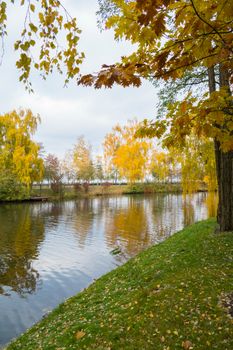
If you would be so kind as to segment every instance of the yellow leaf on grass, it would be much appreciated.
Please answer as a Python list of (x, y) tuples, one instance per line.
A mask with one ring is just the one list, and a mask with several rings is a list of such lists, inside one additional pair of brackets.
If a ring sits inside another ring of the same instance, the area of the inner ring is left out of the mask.
[(193, 348), (193, 344), (188, 340), (182, 342), (182, 347), (186, 350), (192, 349)]
[(78, 331), (75, 336), (77, 340), (78, 340), (84, 337), (86, 334), (84, 331)]

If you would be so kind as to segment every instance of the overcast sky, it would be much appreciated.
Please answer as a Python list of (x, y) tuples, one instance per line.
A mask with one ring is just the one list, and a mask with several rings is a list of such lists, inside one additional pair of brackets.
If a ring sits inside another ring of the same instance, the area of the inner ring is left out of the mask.
[[(92, 88), (77, 87), (75, 81), (69, 84), (68, 88), (63, 88), (64, 78), (55, 73), (44, 82), (37, 74), (33, 74), (32, 81), (35, 93), (30, 95), (18, 81), (18, 73), (15, 67), (15, 61), (16, 57), (12, 47), (17, 28), (23, 15), (17, 12), (18, 10), (12, 6), (9, 21), (9, 33), (5, 49), (5, 54), (0, 69), (1, 73), (0, 94), (0, 114), (20, 107), (31, 108), (34, 113), (39, 113), (42, 121), (36, 134), (36, 140), (42, 142), (47, 153), (54, 153), (61, 158), (67, 150), (71, 149), (79, 135), (83, 135), (93, 146), (94, 153), (100, 152), (102, 142), (104, 137), (117, 122), (123, 124), (128, 120), (136, 117), (140, 120), (153, 117), (155, 113), (156, 97), (156, 92), (151, 83), (145, 81), (140, 88), (123, 88), (118, 86), (108, 89), (96, 90)], [(97, 0), (65, 0), (65, 6), (78, 20), (78, 24), (82, 31), (80, 43), (80, 50), (85, 52), (86, 58), (82, 70), (87, 73), (98, 71), (102, 63), (111, 64), (118, 60), (121, 56), (132, 52), (130, 44), (122, 42), (118, 43), (113, 41), (113, 33), (109, 31), (99, 32), (96, 23)]]

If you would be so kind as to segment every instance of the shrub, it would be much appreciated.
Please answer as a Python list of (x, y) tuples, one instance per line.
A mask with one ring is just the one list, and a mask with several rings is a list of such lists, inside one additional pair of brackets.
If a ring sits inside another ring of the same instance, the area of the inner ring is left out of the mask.
[(9, 172), (2, 172), (4, 173), (0, 173), (0, 201), (20, 200), (25, 199), (29, 197), (29, 190), (26, 186), (19, 182), (15, 175)]

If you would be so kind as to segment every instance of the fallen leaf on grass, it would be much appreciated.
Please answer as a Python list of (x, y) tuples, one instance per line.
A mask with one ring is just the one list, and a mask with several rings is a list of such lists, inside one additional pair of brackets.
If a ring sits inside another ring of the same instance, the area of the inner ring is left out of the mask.
[(75, 335), (76, 339), (78, 340), (82, 338), (86, 335), (86, 333), (82, 331), (78, 331)]
[(193, 349), (193, 344), (188, 340), (182, 342), (182, 347), (186, 350)]

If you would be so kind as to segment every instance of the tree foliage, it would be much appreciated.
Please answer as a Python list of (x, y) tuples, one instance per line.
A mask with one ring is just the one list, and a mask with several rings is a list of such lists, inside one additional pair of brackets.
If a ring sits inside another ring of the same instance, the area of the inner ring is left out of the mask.
[(194, 135), (187, 137), (183, 147), (172, 147), (163, 150), (153, 149), (150, 166), (152, 174), (156, 180), (166, 182), (179, 181), (181, 184), (183, 194), (197, 192), (201, 187), (202, 189), (204, 182), (207, 187), (208, 191), (215, 191), (217, 187), (216, 166), (215, 161), (214, 144), (212, 140), (205, 138), (198, 138)]
[[(169, 106), (166, 118), (158, 119), (151, 121), (145, 120), (138, 135), (163, 138), (163, 146), (183, 145), (186, 138), (194, 133), (199, 137), (214, 138), (219, 200), (218, 213), (217, 218), (221, 231), (233, 231), (233, 100), (232, 93), (233, 73), (232, 63), (233, 53), (233, 5), (232, 1), (224, 0), (203, 1), (197, 0), (137, 0), (133, 1), (119, 0), (105, 0), (115, 6), (105, 20), (106, 27), (114, 29), (116, 41), (123, 38), (135, 44), (135, 51), (127, 57), (122, 57), (120, 62), (112, 65), (103, 65), (99, 73), (86, 75), (80, 78), (78, 83), (88, 86), (92, 85), (96, 88), (105, 87), (111, 87), (115, 83), (125, 86), (140, 86), (142, 78), (170, 80), (178, 80), (188, 75), (197, 69), (205, 70), (208, 75), (208, 92), (199, 93), (197, 97), (191, 91), (179, 101), (175, 101)], [(219, 87), (217, 87), (216, 70), (218, 70), (219, 81)]]
[(61, 163), (56, 155), (52, 154), (48, 154), (45, 159), (44, 164), (45, 167), (44, 178), (49, 181), (47, 182), (53, 183), (57, 183), (61, 182), (63, 177), (63, 173), (61, 167)]
[(151, 158), (150, 168), (152, 175), (154, 178), (164, 182), (168, 181), (172, 176), (174, 167), (176, 162), (174, 156), (171, 155), (171, 152), (157, 151), (159, 150), (154, 149)]
[(16, 175), (9, 171), (5, 170), (4, 171), (0, 171), (0, 200), (3, 201), (8, 201), (21, 200), (27, 198), (29, 194), (28, 189), (28, 188), (21, 183), (19, 181)]
[(114, 169), (118, 171), (121, 178), (126, 178), (129, 182), (133, 182), (143, 180), (146, 174), (146, 168), (147, 168), (149, 152), (151, 144), (149, 140), (143, 139), (135, 139), (135, 133), (139, 126), (139, 123), (135, 120), (131, 120), (133, 121), (128, 121), (128, 124), (124, 126), (117, 125), (113, 128), (111, 133), (107, 134), (104, 141), (104, 150), (105, 158), (108, 163), (108, 167)]
[[(96, 75), (90, 74), (82, 77), (78, 83), (85, 85), (94, 85), (97, 89), (103, 86), (110, 87), (115, 83), (125, 86), (133, 85), (139, 86), (142, 78), (161, 78), (165, 81), (169, 79), (175, 80), (180, 78), (197, 67), (202, 67), (207, 70), (211, 66), (219, 65), (227, 71), (231, 83), (233, 43), (232, 21), (233, 11), (232, 2), (223, 0), (206, 1), (190, 0), (192, 1), (183, 0), (178, 2), (174, 0), (127, 1), (117, 0), (107, 1), (115, 6), (115, 10), (106, 17), (105, 24), (107, 28), (113, 28), (115, 32), (115, 39), (126, 39), (137, 45), (137, 49), (127, 57), (122, 57), (121, 62), (111, 65), (103, 65), (102, 70)], [(176, 141), (180, 142), (194, 130), (196, 134), (215, 138), (221, 143), (222, 149), (226, 151), (233, 148), (233, 143), (231, 135), (233, 129), (232, 118), (232, 96), (224, 87), (209, 96), (204, 94), (198, 99), (189, 94), (181, 101), (171, 105), (166, 120), (158, 120), (151, 122), (146, 121), (142, 130), (141, 135), (155, 136), (160, 137), (165, 134), (166, 144)]]
[(43, 161), (39, 154), (40, 150), (40, 145), (31, 139), (36, 130), (38, 123), (40, 120), (39, 116), (34, 116), (30, 110), (21, 110), (17, 111), (13, 111), (0, 116), (0, 173), (11, 173), (17, 180), (19, 182), (29, 187), (34, 181), (40, 181), (43, 175)]
[(77, 142), (74, 146), (72, 153), (73, 159), (73, 168), (75, 172), (76, 176), (76, 179), (80, 181), (81, 180), (87, 182), (88, 182), (93, 179), (94, 175), (94, 168), (91, 153), (91, 147), (89, 143), (85, 141), (84, 137), (80, 136), (77, 141)]
[(29, 90), (32, 90), (30, 79), (30, 75), (32, 68), (38, 70), (44, 79), (55, 69), (60, 73), (65, 72), (65, 84), (79, 73), (79, 65), (83, 62), (84, 54), (78, 52), (77, 47), (81, 31), (77, 26), (77, 20), (71, 16), (63, 5), (61, 1), (55, 0), (23, 0), (18, 3), (14, 0), (0, 1), (0, 36), (2, 40), (2, 55), (4, 52), (4, 43), (9, 32), (8, 25), (8, 14), (10, 10), (10, 5), (14, 7), (15, 14), (20, 9), (16, 6), (22, 7), (25, 12), (24, 19), (22, 25), (21, 31), (18, 35), (19, 39), (15, 41), (14, 48), (19, 54), (16, 65), (20, 73), (19, 79), (24, 83)]
[(204, 138), (197, 138), (194, 134), (186, 138), (185, 145), (181, 148), (171, 148), (171, 154), (174, 160), (180, 165), (181, 175), (181, 182), (183, 193), (189, 193), (196, 192), (201, 187), (201, 183), (205, 182), (209, 191), (214, 191), (217, 189), (216, 166), (215, 161), (214, 144), (212, 140)]

